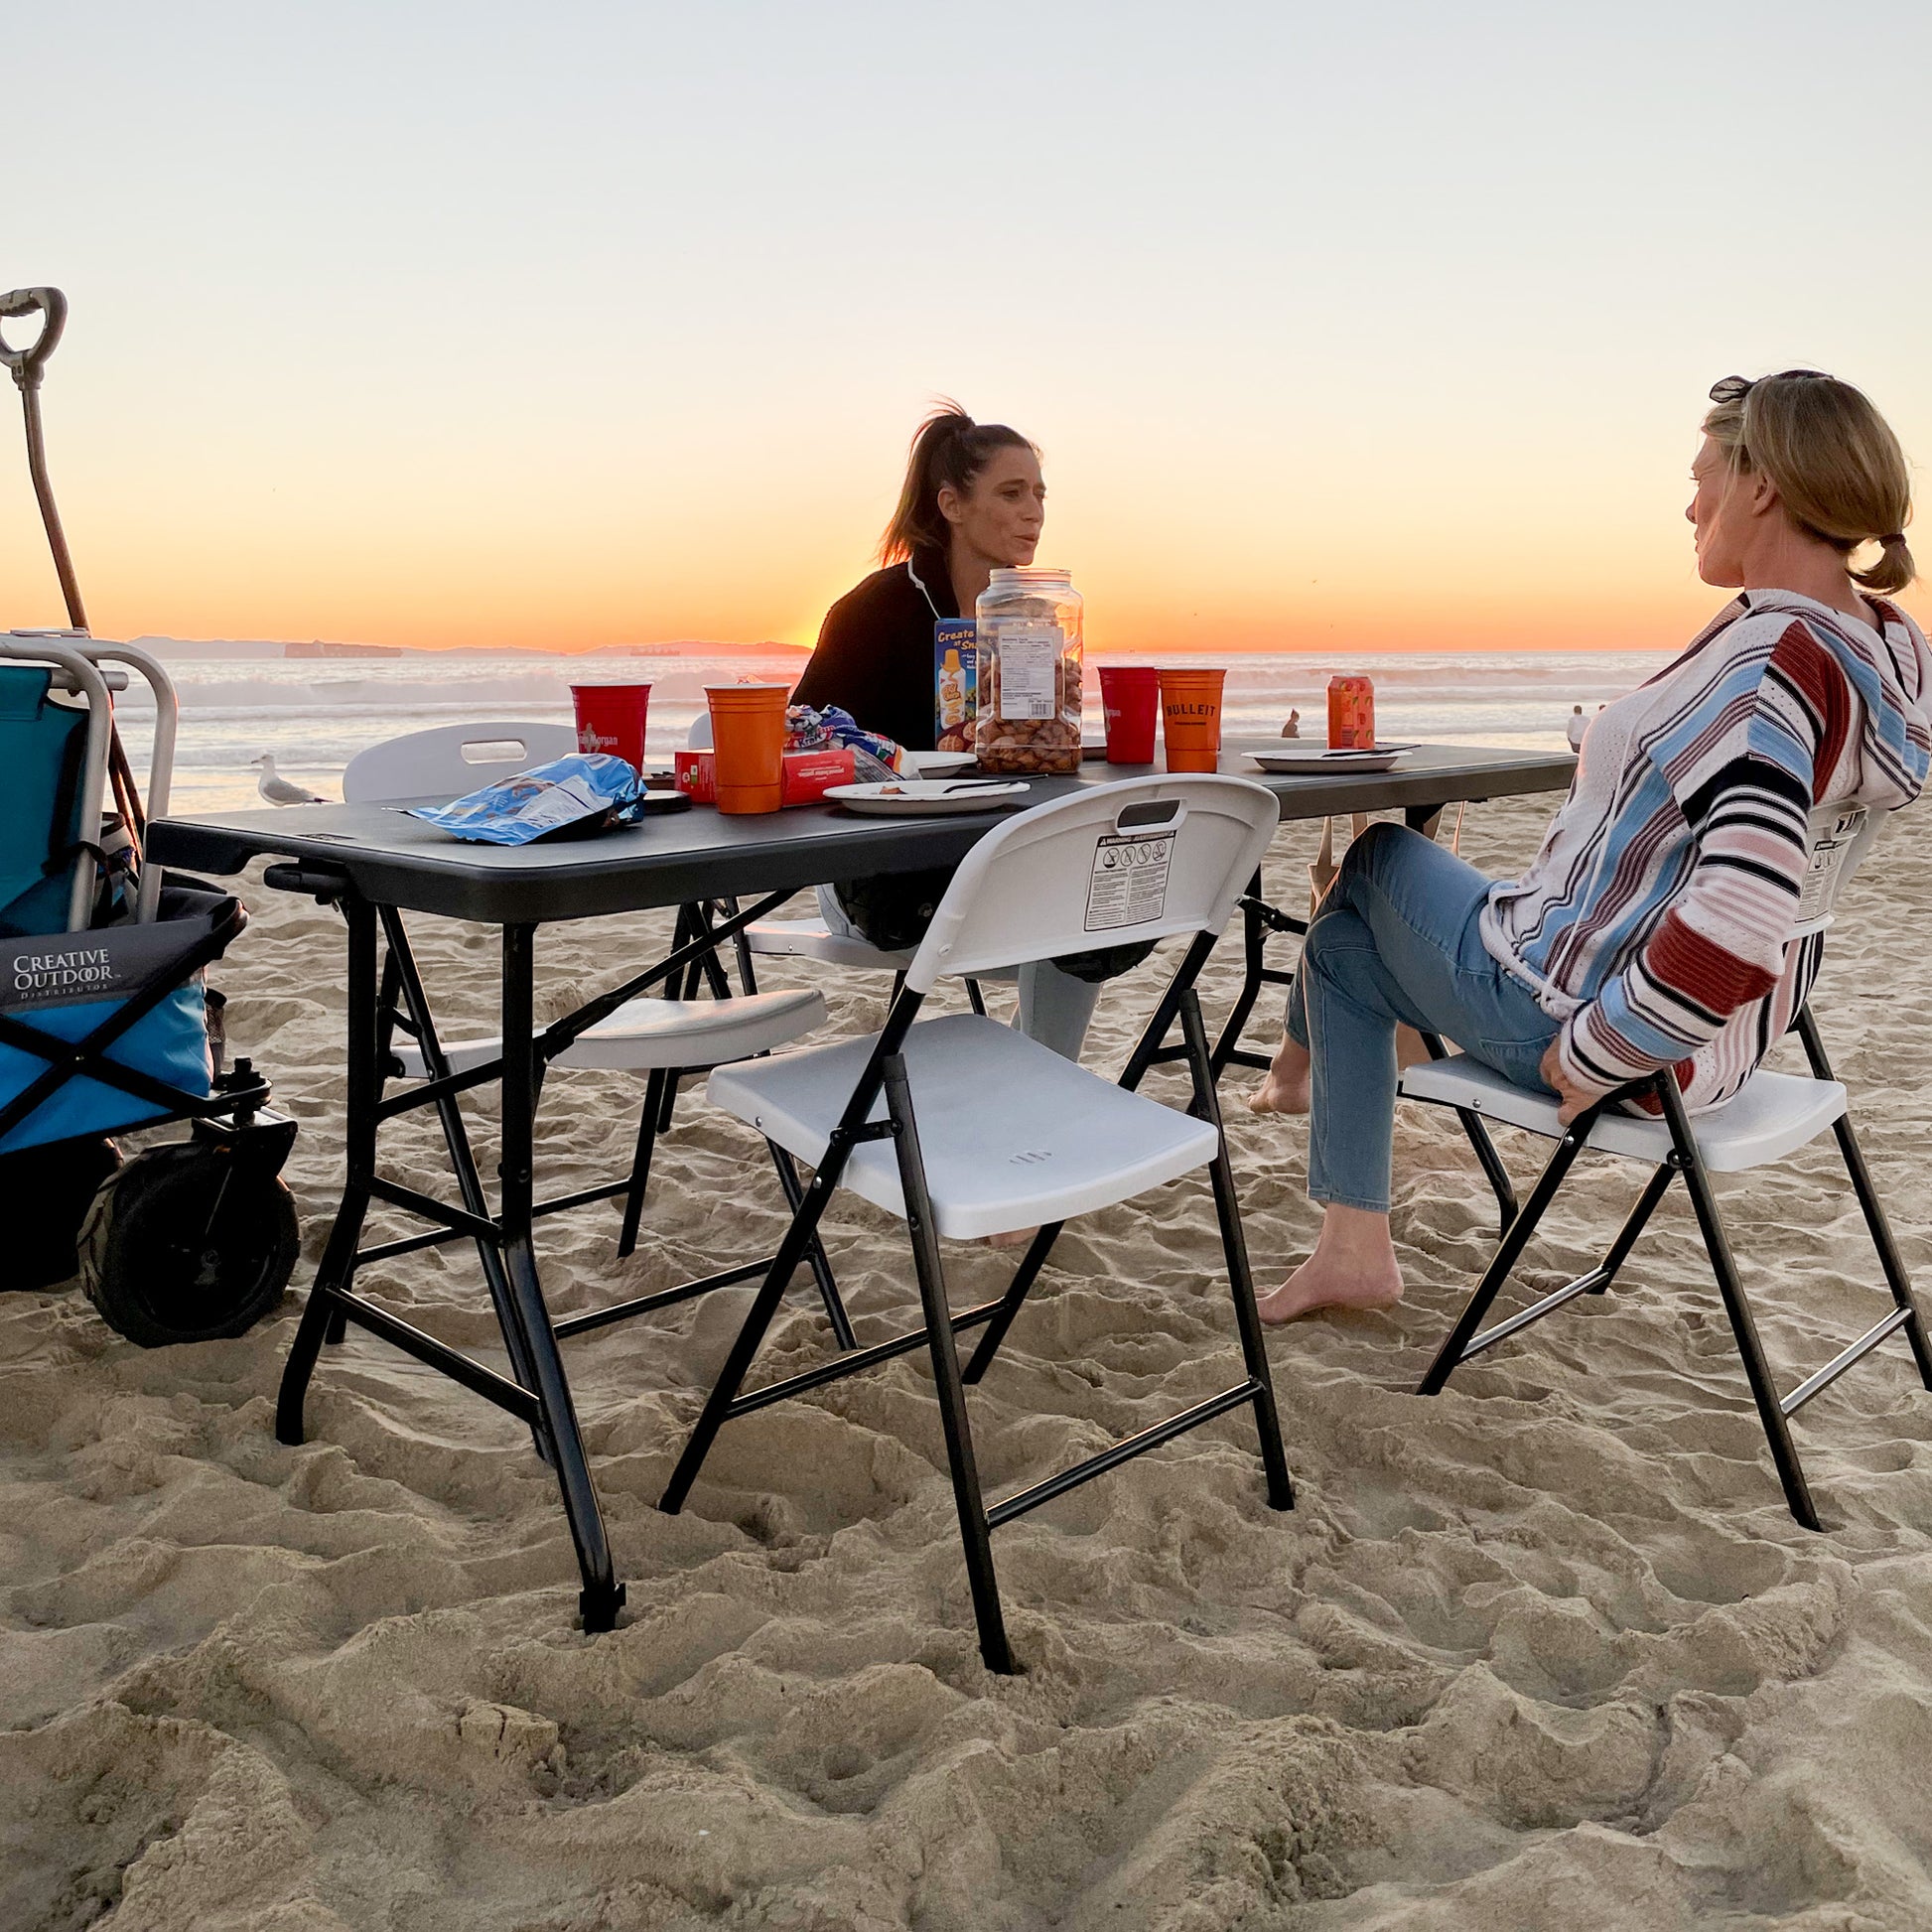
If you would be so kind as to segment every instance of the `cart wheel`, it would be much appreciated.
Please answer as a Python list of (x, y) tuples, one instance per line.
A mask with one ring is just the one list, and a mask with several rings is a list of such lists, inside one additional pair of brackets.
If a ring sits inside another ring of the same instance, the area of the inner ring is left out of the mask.
[(100, 1138), (27, 1150), (0, 1159), (0, 1193), (29, 1209), (10, 1219), (6, 1240), (0, 1247), (0, 1291), (38, 1290), (69, 1281), (77, 1271), (76, 1242), (97, 1188), (122, 1166), (119, 1148), (111, 1139)]
[(254, 1325), (280, 1300), (300, 1250), (294, 1198), (279, 1176), (235, 1160), (226, 1147), (191, 1141), (155, 1148), (141, 1154), (99, 1188), (81, 1234), (80, 1269), (82, 1289), (106, 1322), (128, 1339), (145, 1347), (234, 1336)]

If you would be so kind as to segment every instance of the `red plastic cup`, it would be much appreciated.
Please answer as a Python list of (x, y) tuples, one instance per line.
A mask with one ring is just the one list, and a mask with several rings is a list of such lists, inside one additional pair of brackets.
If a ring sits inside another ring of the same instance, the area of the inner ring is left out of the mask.
[(1153, 763), (1157, 723), (1160, 713), (1160, 673), (1155, 667), (1129, 666), (1101, 666), (1099, 676), (1105, 720), (1106, 759), (1108, 763), (1147, 764)]
[(580, 752), (587, 754), (610, 754), (624, 759), (641, 772), (643, 767), (647, 706), (652, 686), (648, 683), (571, 685)]

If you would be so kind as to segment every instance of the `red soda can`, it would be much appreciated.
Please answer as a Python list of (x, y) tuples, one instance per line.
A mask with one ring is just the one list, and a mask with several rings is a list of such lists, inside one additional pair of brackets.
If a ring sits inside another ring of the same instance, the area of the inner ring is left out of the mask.
[(1368, 676), (1357, 674), (1338, 674), (1331, 677), (1327, 687), (1327, 741), (1330, 749), (1372, 750), (1376, 743), (1373, 686)]

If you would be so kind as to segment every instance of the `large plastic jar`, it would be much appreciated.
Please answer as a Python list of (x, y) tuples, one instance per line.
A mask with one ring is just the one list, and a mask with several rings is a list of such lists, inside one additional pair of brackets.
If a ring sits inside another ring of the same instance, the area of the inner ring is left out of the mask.
[(1083, 656), (1083, 601), (1064, 570), (1032, 566), (996, 569), (976, 604), (978, 704), (975, 749), (981, 770), (994, 773), (1077, 773), (1080, 764)]

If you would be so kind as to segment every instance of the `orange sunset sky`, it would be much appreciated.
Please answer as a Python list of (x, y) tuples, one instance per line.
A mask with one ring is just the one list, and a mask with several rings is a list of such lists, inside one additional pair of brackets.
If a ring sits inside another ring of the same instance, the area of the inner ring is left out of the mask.
[[(848, 5), (42, 8), (9, 27), (7, 65), (67, 106), (50, 134), (11, 143), (0, 285), (61, 284), (73, 313), (44, 392), (54, 476), (97, 633), (578, 647), (683, 638), (812, 640), (825, 606), (867, 570), (915, 420), (939, 391), (1039, 441), (1051, 498), (1041, 558), (1074, 570), (1095, 649), (1511, 649), (1671, 644), (1709, 614), (1681, 515), (1703, 395), (1716, 376), (1814, 362), (1863, 384), (1919, 458), (1932, 451), (1926, 117), (1886, 76), (1924, 73), (1932, 36), (1923, 7), (1867, 7), (1856, 51), (1819, 38), (1814, 9), (1768, 3), (1573, 9), (992, 3), (960, 12)], [(0, 418), (0, 626), (60, 621), (17, 438)]]

